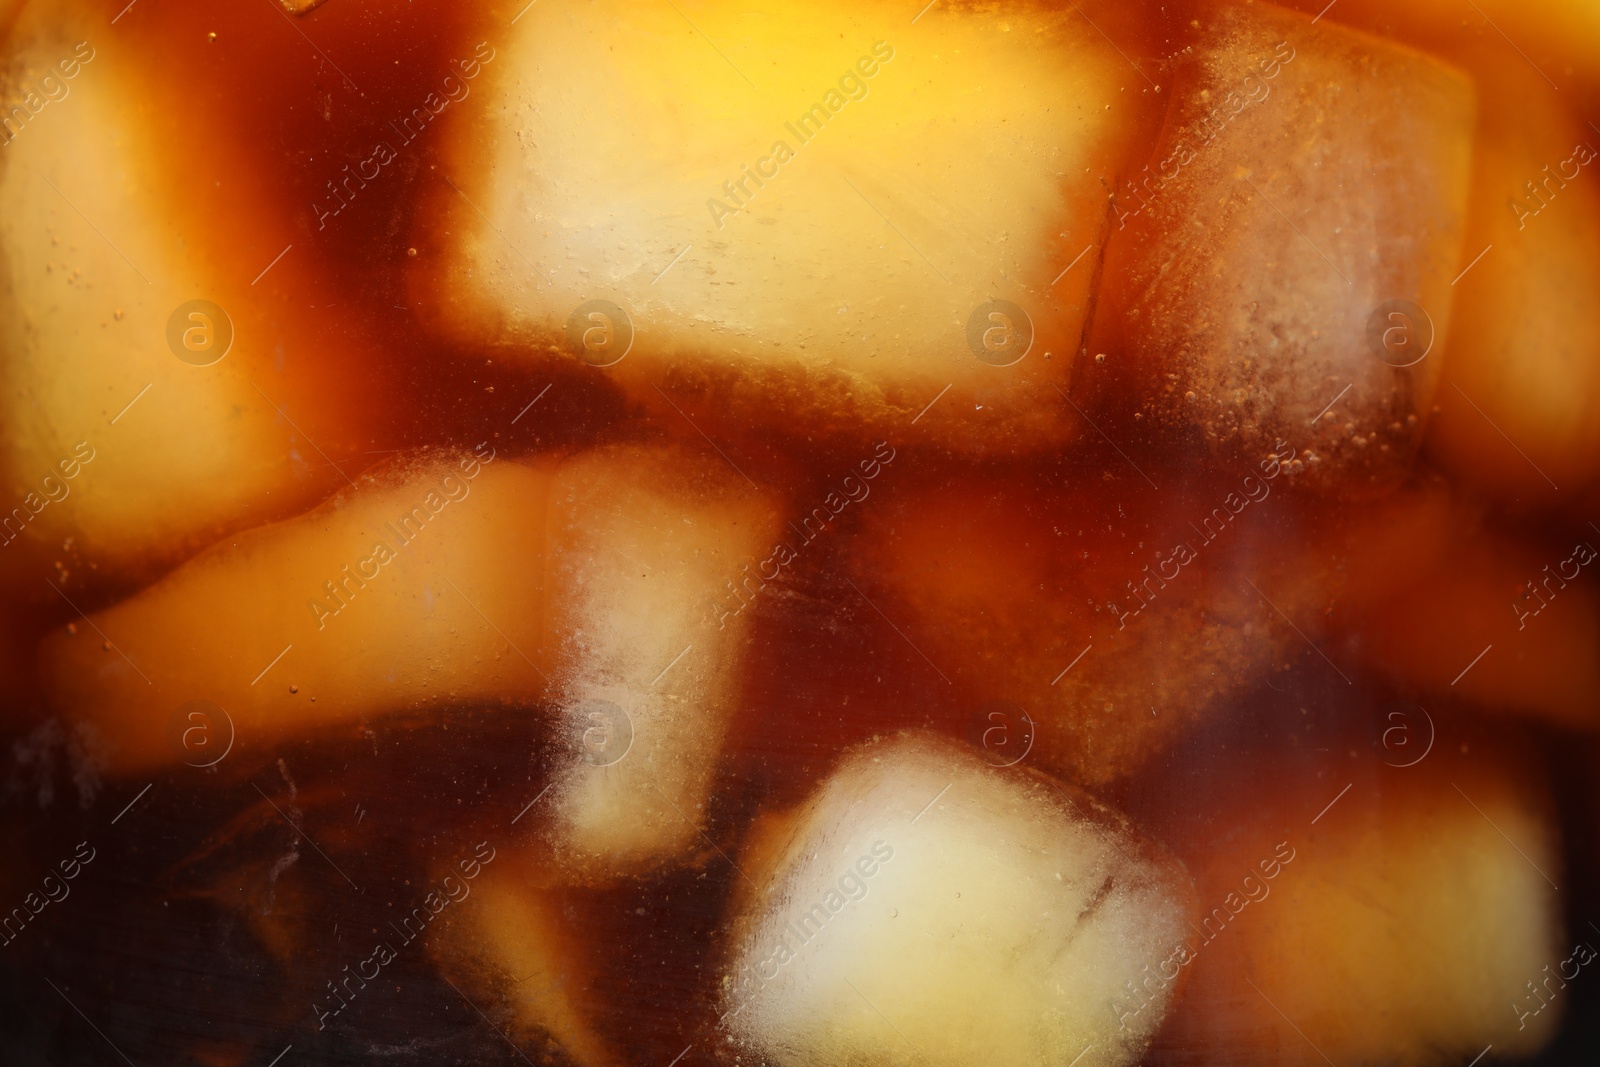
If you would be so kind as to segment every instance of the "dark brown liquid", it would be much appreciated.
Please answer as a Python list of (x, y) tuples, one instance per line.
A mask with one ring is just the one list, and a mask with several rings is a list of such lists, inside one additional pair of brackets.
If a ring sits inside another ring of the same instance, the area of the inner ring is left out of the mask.
[[(16, 898), (80, 840), (98, 851), (67, 897), (28, 922), (0, 955), (0, 1060), (19, 1063), (120, 1063), (101, 1031), (134, 1063), (266, 1064), (288, 1045), (288, 1064), (478, 1064), (516, 1061), (495, 1005), (469, 1005), (434, 969), (424, 942), (410, 943), (328, 1028), (319, 1029), (314, 1005), (428, 889), (434, 868), (484, 840), (508, 849), (520, 838), (511, 820), (541, 789), (554, 759), (546, 708), (462, 708), (424, 722), (403, 715), (307, 738), (266, 758), (88, 787), (73, 782), (70, 741), (49, 733), (38, 706), (24, 698), (12, 709), (22, 737), (7, 763), (9, 792), (1, 825)], [(532, 371), (442, 342), (418, 327), (405, 276), (420, 239), (415, 205), (447, 180), (439, 152), (447, 129), (485, 102), (472, 94), (412, 134), (399, 125), (481, 41), (496, 46), (521, 4), (330, 0), (311, 17), (286, 20), (269, 1), (143, 0), (103, 32), (143, 63), (147, 109), (172, 151), (171, 190), (185, 223), (234, 253), (238, 278), (249, 280), (286, 244), (294, 248), (254, 297), (297, 343), (281, 352), (286, 374), (330, 398), (303, 425), (349, 476), (394, 450), (494, 440), (509, 456), (626, 438), (688, 436), (681, 427), (645, 423), (603, 375), (577, 363)], [(847, 514), (762, 596), (741, 684), (742, 702), (711, 800), (707, 846), (678, 872), (606, 889), (569, 892), (564, 925), (598, 962), (598, 978), (576, 998), (619, 1050), (636, 1063), (735, 1061), (716, 1027), (720, 933), (738, 847), (754, 817), (801, 801), (852, 743), (905, 728), (932, 728), (983, 746), (984, 709), (997, 702), (1037, 712), (1038, 694), (992, 690), (973, 672), (948, 680), (845, 581), (862, 519)], [(1263, 760), (1282, 765), (1334, 745), (1362, 749), (1362, 766), (1379, 775), (1384, 706), (1408, 696), (1368, 677), (1344, 686), (1307, 650), (1251, 686), (1235, 717), (1206, 728), (1106, 798), (1153, 825)], [(905, 453), (875, 485), (869, 509), (962, 472), (1044, 500), (1085, 483), (1144, 493), (1118, 452), (1091, 438), (1077, 455), (967, 467), (936, 449)], [(1531, 729), (1562, 807), (1570, 930), (1600, 918), (1600, 809), (1591, 786), (1600, 754), (1591, 740)], [(812, 499), (857, 458), (851, 446), (779, 447), (756, 433), (719, 444), (753, 477), (798, 502)], [(1180, 13), (1084, 3), (1096, 22), (1152, 74), (1186, 43)], [(1600, 984), (1571, 989), (1567, 1030), (1541, 1063), (1559, 1064), (1600, 1043)], [(1208, 494), (1219, 476), (1186, 456), (1166, 456), (1162, 484)], [(1302, 536), (1315, 516), (1292, 499), (1264, 523), (1282, 538)], [(371, 181), (341, 184), (382, 142), (396, 155)], [(1148, 1062), (1190, 1063), (1190, 1052), (1159, 1038)], [(568, 1062), (555, 1044), (519, 1050), (538, 1064)], [(86, 591), (89, 611), (124, 592), (113, 583)], [(548, 384), (552, 395), (533, 418), (511, 419)], [(98, 1028), (88, 1027), (45, 981), (49, 977)], [(40, 612), (41, 626), (66, 620), (55, 606)], [(1087, 521), (1116, 524), (1115, 504)], [(1544, 539), (1531, 521), (1518, 535)], [(253, 358), (277, 358), (269, 342)]]

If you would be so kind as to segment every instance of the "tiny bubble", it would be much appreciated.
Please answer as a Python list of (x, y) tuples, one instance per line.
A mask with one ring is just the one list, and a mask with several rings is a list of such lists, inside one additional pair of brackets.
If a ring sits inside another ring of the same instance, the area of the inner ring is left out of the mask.
[(407, 252), (408, 257), (416, 257), (418, 254), (418, 250), (414, 247), (408, 247)]
[(207, 43), (215, 43), (218, 36), (216, 32), (212, 31), (207, 34)]
[(299, 691), (297, 685), (290, 685), (289, 690), (291, 694), (297, 694)]
[(114, 318), (116, 321), (120, 321), (124, 318), (125, 312), (123, 309), (119, 308), (114, 310)]
[(77, 628), (75, 623), (71, 623), (69, 622), (66, 627), (68, 633), (74, 635), (77, 633)]
[(1097, 353), (1094, 358), (1097, 364), (1105, 364), (1107, 357), (1107, 353)]

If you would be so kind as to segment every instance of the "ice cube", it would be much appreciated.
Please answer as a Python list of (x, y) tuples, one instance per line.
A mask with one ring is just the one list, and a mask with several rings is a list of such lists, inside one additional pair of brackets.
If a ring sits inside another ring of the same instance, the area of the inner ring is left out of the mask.
[(320, 729), (352, 729), (367, 718), (407, 709), (445, 709), (476, 703), (552, 706), (583, 715), (541, 810), (529, 816), (529, 827), (553, 809), (553, 829), (582, 871), (643, 866), (663, 860), (697, 837), (722, 730), (734, 700), (740, 639), (750, 615), (720, 619), (706, 604), (717, 583), (767, 546), (772, 507), (714, 457), (629, 447), (520, 464), (483, 446), (471, 456), (418, 460), (383, 474), (295, 519), (246, 533), (203, 554), (134, 597), (46, 640), (42, 667), (55, 707), (103, 732), (114, 773), (210, 758), (182, 743), (193, 731), (170, 728), (185, 703), (203, 699), (222, 710), (240, 752), (255, 752)]
[(1532, 69), (1486, 56), (1473, 66), (1479, 71), (1481, 110), (1474, 164), (1474, 191), (1458, 289), (1456, 319), (1445, 349), (1448, 361), (1438, 412), (1429, 431), (1429, 448), (1447, 469), (1505, 499), (1543, 503), (1558, 490), (1569, 494), (1600, 474), (1600, 309), (1593, 296), (1600, 288), (1600, 191), (1592, 173), (1600, 168), (1600, 138), (1573, 115), (1557, 92)]
[[(531, 6), (484, 61), (480, 103), (452, 133), (430, 207), (423, 209), (412, 300), (444, 333), (468, 344), (593, 364), (674, 422), (678, 403), (707, 431), (857, 436), (889, 427), (966, 451), (1058, 446), (1074, 428), (1051, 384), (1066, 386), (1108, 218), (1100, 175), (1118, 171), (1138, 115), (1161, 97), (1076, 11), (1026, 4), (937, 6), (915, 19), (896, 3), (831, 3), (798, 7), (769, 0), (754, 6), (714, 3), (689, 11), (606, 3)], [(915, 417), (948, 387), (939, 416)]]
[(445, 920), (427, 944), (443, 974), (476, 1003), (512, 1017), (504, 1035), (517, 1047), (533, 1049), (551, 1040), (581, 1067), (611, 1067), (625, 1062), (594, 1027), (592, 943), (564, 917), (569, 891), (541, 887), (539, 873), (529, 868), (530, 857), (512, 848), (497, 848), (498, 867), (485, 866), (471, 888), (475, 903), (464, 909), (447, 908)]
[(1200, 44), (1175, 80), (1171, 114), (1151, 162), (1117, 183), (1116, 216), (1090, 351), (1110, 358), (1081, 361), (1076, 391), (1106, 416), (1100, 427), (1122, 442), (1149, 436), (1164, 450), (1197, 438), (1228, 463), (1266, 453), (1279, 438), (1301, 443), (1308, 482), (1349, 495), (1370, 495), (1393, 488), (1412, 464), (1443, 368), (1438, 340), (1448, 335), (1469, 180), (1473, 113), (1473, 86), (1456, 70), (1397, 44), (1265, 4), (1216, 5), (1201, 14)]
[(277, 217), (242, 177), (198, 198), (173, 192), (191, 182), (190, 160), (209, 136), (204, 114), (176, 122), (160, 79), (153, 86), (135, 45), (105, 31), (105, 12), (78, 4), (28, 4), (7, 39), (8, 109), (0, 118), (5, 164), (0, 170), (0, 268), (8, 280), (0, 301), (4, 437), (0, 444), (0, 580), (10, 596), (57, 599), (44, 578), (72, 589), (92, 580), (128, 585), (155, 575), (226, 532), (296, 512), (345, 483), (334, 462), (368, 464), (364, 451), (385, 446), (369, 432), (377, 406), (355, 366), (363, 346), (352, 336), (347, 367), (302, 355), (325, 342), (278, 324), (282, 309), (264, 307), (262, 295), (297, 269), (293, 258), (257, 289), (237, 262), (246, 248), (265, 265), (289, 240), (256, 220)]
[(739, 904), (730, 932), (731, 957), (724, 985), (724, 1024), (739, 1041), (783, 1067), (845, 1063), (959, 1065), (1134, 1064), (1177, 992), (1168, 979), (1148, 982), (1148, 1009), (1120, 1028), (1110, 1005), (1182, 939), (1195, 904), (1184, 869), (1117, 815), (1080, 792), (1032, 771), (995, 769), (949, 741), (903, 734), (851, 753), (800, 809), (770, 824), (767, 838), (743, 855), (754, 889)]
[[(1427, 557), (1404, 569), (1386, 568), (1380, 580), (1353, 566), (1348, 572), (1364, 589), (1328, 614), (1340, 654), (1362, 662), (1412, 690), (1469, 700), (1487, 709), (1538, 718), (1567, 727), (1593, 730), (1600, 722), (1600, 602), (1585, 574), (1596, 565), (1600, 537), (1576, 523), (1565, 540), (1555, 533), (1535, 544), (1495, 531), (1478, 508), (1458, 503), (1451, 509), (1445, 534), (1434, 539)], [(1374, 523), (1369, 536), (1376, 542), (1392, 532)]]
[[(1515, 650), (1508, 658), (1484, 657), (1486, 690), (1454, 693), (1572, 725), (1593, 721), (1587, 709), (1600, 702), (1600, 643), (1590, 599), (1571, 581), (1575, 558), (1562, 571), (1574, 595), (1547, 619), (1549, 630), (1522, 640), (1505, 592), (1521, 588), (1516, 573), (1546, 579), (1521, 545), (1481, 531), (1483, 518), (1433, 480), (1358, 508), (1280, 491), (1300, 457), (1287, 447), (1236, 480), (1204, 475), (1150, 489), (1129, 472), (1121, 480), (1074, 479), (1068, 487), (949, 478), (938, 489), (903, 492), (871, 508), (849, 550), (854, 582), (899, 628), (910, 664), (951, 694), (939, 713), (962, 716), (956, 726), (997, 762), (1017, 758), (1092, 786), (1134, 779), (1191, 730), (1234, 713), (1231, 701), (1276, 668), (1302, 660), (1340, 687), (1367, 665), (1422, 689), (1445, 687), (1489, 640)], [(1518, 664), (1537, 665), (1536, 677), (1517, 680)], [(1524, 610), (1539, 609), (1540, 599), (1528, 592)], [(1558, 565), (1573, 552), (1570, 546), (1549, 561)]]
[(1346, 732), (1308, 736), (1303, 718), (1290, 740), (1241, 737), (1224, 752), (1190, 752), (1171, 778), (1143, 783), (1169, 814), (1149, 818), (1196, 874), (1202, 914), (1187, 941), (1189, 984), (1147, 1063), (1170, 1064), (1438, 1067), (1466, 1064), (1492, 1043), (1495, 1055), (1515, 1060), (1534, 1054), (1553, 1034), (1573, 991), (1563, 987), (1582, 967), (1572, 959), (1573, 941), (1593, 942), (1580, 931), (1567, 941), (1561, 935), (1561, 846), (1544, 767), (1526, 738), (1413, 705), (1386, 713), (1354, 703), (1340, 712), (1349, 722), (1375, 722), (1370, 738)]
[(1595, 560), (1600, 539), (1575, 522), (1565, 540), (1560, 534), (1534, 539), (1498, 528), (1480, 502), (1453, 492), (1436, 473), (1403, 490), (1359, 508), (1316, 506), (1271, 541), (1252, 549), (1249, 565), (1268, 578), (1258, 583), (1296, 622), (1291, 645), (1324, 664), (1341, 685), (1364, 669), (1383, 675), (1409, 691), (1469, 701), (1486, 711), (1524, 716), (1575, 729), (1593, 729), (1600, 720), (1600, 604), (1582, 576)]
[(42, 673), (56, 708), (103, 731), (114, 772), (174, 765), (192, 754), (168, 736), (168, 719), (187, 701), (207, 700), (226, 713), (242, 752), (388, 711), (478, 700), (537, 701), (554, 666), (542, 627), (548, 589), (542, 570), (526, 565), (547, 552), (542, 521), (554, 464), (524, 465), (506, 461), (486, 446), (478, 454), (423, 458), (363, 477), (358, 486), (293, 519), (245, 532), (211, 548), (136, 595), (46, 638), (41, 655)]
[(549, 810), (558, 855), (569, 875), (606, 876), (615, 869), (637, 869), (682, 853), (698, 842), (717, 754), (736, 703), (750, 610), (728, 611), (722, 589), (770, 552), (779, 525), (776, 508), (714, 456), (697, 462), (676, 451), (629, 449), (594, 452), (563, 464), (553, 480), (546, 520), (552, 547), (548, 575), (555, 591), (546, 628), (555, 647), (554, 695), (576, 754), (554, 775)]
[[(1514, 64), (1507, 62), (1521, 52), (1521, 62), (1533, 64), (1562, 87), (1574, 84), (1574, 73), (1592, 83), (1600, 74), (1600, 57), (1589, 43), (1600, 38), (1600, 9), (1586, 0), (1554, 0), (1531, 5), (1517, 0), (1473, 0), (1471, 13), (1467, 13), (1453, 0), (1418, 0), (1402, 5), (1383, 0), (1343, 0), (1330, 9), (1324, 0), (1294, 0), (1287, 6), (1334, 21), (1400, 40), (1425, 51), (1466, 63), (1465, 52), (1477, 51), (1503, 69)], [(1515, 46), (1501, 32), (1500, 27), (1514, 27)]]
[(1084, 478), (1065, 488), (951, 478), (935, 490), (901, 493), (865, 511), (861, 533), (852, 544), (854, 581), (955, 688), (957, 702), (981, 729), (981, 710), (997, 699), (1017, 703), (1036, 726), (1024, 758), (1083, 783), (1102, 784), (1134, 773), (1198, 723), (1227, 708), (1226, 699), (1269, 667), (1305, 648), (1289, 619), (1310, 630), (1327, 591), (1320, 562), (1305, 545), (1330, 517), (1310, 514), (1295, 496), (1280, 491), (1299, 457), (1288, 447), (1234, 480), (1211, 479), (1150, 489), (1129, 469), (1123, 482)]

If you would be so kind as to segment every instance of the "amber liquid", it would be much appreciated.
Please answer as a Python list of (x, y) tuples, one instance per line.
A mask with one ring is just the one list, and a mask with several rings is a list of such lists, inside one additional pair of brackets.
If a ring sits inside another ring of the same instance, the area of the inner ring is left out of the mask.
[[(394, 925), (428, 888), (432, 870), (481, 840), (505, 849), (518, 841), (516, 820), (560, 757), (545, 708), (463, 707), (424, 719), (405, 714), (307, 737), (278, 751), (138, 780), (74, 781), (62, 741), (46, 734), (36, 691), (10, 697), (14, 734), (3, 830), (11, 863), (32, 878), (87, 841), (96, 854), (71, 889), (7, 941), (0, 962), (0, 1058), (11, 1063), (265, 1064), (289, 1045), (286, 1064), (568, 1062), (558, 1045), (511, 1044), (435, 970), (423, 943), (403, 941)], [(102, 31), (142, 58), (149, 109), (172, 143), (190, 147), (170, 171), (171, 198), (216, 244), (236, 247), (238, 276), (252, 277), (286, 244), (293, 248), (260, 292), (275, 318), (320, 341), (282, 352), (286, 376), (361, 397), (362, 411), (318, 410), (304, 424), (348, 476), (401, 449), (491, 441), (510, 457), (623, 439), (698, 438), (642, 419), (604, 375), (575, 363), (534, 370), (453, 346), (421, 330), (405, 273), (420, 249), (414, 206), (450, 176), (441, 170), (441, 129), (482, 100), (453, 101), (424, 125), (408, 119), (481, 41), (491, 43), (521, 5), (331, 0), (311, 18), (285, 19), (273, 3), (210, 4), (145, 0)], [(631, 1063), (735, 1061), (717, 1028), (721, 940), (735, 857), (753, 819), (802, 800), (850, 744), (905, 728), (933, 728), (985, 749), (996, 703), (1043, 720), (1042, 694), (989, 690), (980, 671), (942, 672), (851, 588), (849, 559), (863, 511), (973, 472), (1025, 498), (1113, 480), (1142, 493), (1118, 452), (1091, 438), (1072, 456), (970, 463), (932, 449), (903, 453), (862, 501), (808, 543), (797, 564), (761, 593), (735, 721), (713, 793), (704, 847), (672, 874), (569, 894), (562, 922), (598, 963), (576, 1000)], [(1104, 791), (1137, 821), (1157, 824), (1261, 763), (1290, 767), (1339, 746), (1361, 749), (1361, 774), (1385, 774), (1384, 709), (1410, 695), (1363, 676), (1347, 685), (1306, 648), (1251, 686), (1234, 716), (1196, 732), (1142, 773)], [(1569, 931), (1600, 917), (1600, 813), (1591, 783), (1600, 753), (1588, 738), (1531, 727), (1561, 809)], [(858, 456), (853, 444), (776, 445), (755, 433), (719, 444), (748, 475), (798, 501), (818, 497)], [(1156, 69), (1182, 44), (1183, 19), (1085, 5), (1134, 58)], [(1566, 1029), (1539, 1063), (1569, 1063), (1600, 1046), (1600, 983), (1568, 988)], [(378, 978), (345, 995), (337, 1025), (318, 1028), (317, 1004), (380, 937), (400, 950)], [(1288, 498), (1259, 518), (1257, 536), (1302, 537), (1317, 519)], [(1167, 457), (1163, 486), (1208, 492), (1217, 474), (1183, 457)], [(91, 612), (128, 593), (128, 582), (86, 582), (79, 607)], [(1163, 1033), (1145, 1062), (1196, 1063), (1198, 1051)], [(27, 617), (35, 634), (77, 617), (53, 600)], [(346, 181), (377, 157), (380, 144), (393, 152), (376, 177)], [(1440, 713), (1437, 746), (1461, 744), (1458, 728)], [(1074, 523), (1116, 525), (1115, 503)], [(1222, 567), (1234, 547), (1223, 545), (1201, 567)], [(1515, 532), (1536, 544), (1546, 540), (1532, 521)], [(240, 190), (264, 210), (236, 211)], [(531, 417), (513, 418), (549, 386)]]

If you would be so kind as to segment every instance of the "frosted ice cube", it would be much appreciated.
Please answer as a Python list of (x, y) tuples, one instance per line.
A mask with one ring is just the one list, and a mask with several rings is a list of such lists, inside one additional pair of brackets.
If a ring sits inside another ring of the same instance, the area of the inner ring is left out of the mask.
[(692, 460), (675, 450), (617, 449), (591, 453), (562, 464), (552, 483), (546, 521), (551, 544), (548, 578), (561, 594), (552, 600), (547, 629), (554, 648), (553, 699), (565, 709), (564, 727), (577, 753), (554, 776), (549, 807), (556, 848), (569, 876), (602, 876), (616, 869), (637, 869), (689, 850), (699, 839), (713, 771), (736, 700), (751, 610), (729, 615), (711, 605), (720, 588), (769, 552), (779, 524), (775, 507), (716, 458)]
[(1113, 232), (1090, 352), (1109, 354), (1105, 361), (1081, 360), (1076, 390), (1107, 414), (1103, 428), (1124, 441), (1155, 433), (1167, 447), (1198, 435), (1214, 453), (1233, 463), (1266, 453), (1279, 438), (1302, 444), (1308, 480), (1346, 495), (1369, 495), (1392, 488), (1411, 466), (1439, 382), (1442, 339), (1450, 333), (1452, 281), (1458, 271), (1470, 170), (1474, 92), (1469, 81), (1449, 66), (1390, 42), (1266, 4), (1217, 5), (1202, 15), (1201, 42), (1174, 83), (1172, 112), (1150, 164), (1118, 182)]
[[(1067, 383), (1108, 218), (1100, 175), (1117, 171), (1140, 110), (1161, 98), (1076, 11), (1010, 3), (999, 18), (988, 7), (938, 6), (915, 20), (897, 3), (767, 3), (710, 4), (691, 12), (608, 2), (530, 7), (485, 64), (473, 117), (453, 130), (442, 169), (457, 188), (439, 183), (417, 245), (439, 250), (418, 260), (411, 300), (446, 333), (468, 342), (593, 363), (674, 421), (665, 393), (709, 430), (861, 435), (888, 426), (967, 451), (1058, 445), (1074, 428), (1050, 385)], [(940, 416), (912, 420), (949, 385)]]
[(1183, 867), (1085, 794), (1032, 772), (995, 769), (949, 741), (906, 734), (853, 752), (801, 808), (776, 824), (743, 858), (758, 890), (747, 893), (732, 924), (724, 1023), (738, 1039), (784, 1067), (848, 1063), (952, 1065), (982, 1063), (1011, 1067), (1044, 1063), (1133, 1064), (1176, 993), (1170, 980), (1149, 984), (1150, 1008), (1121, 1027), (1111, 1004), (1182, 939), (1195, 902)]

